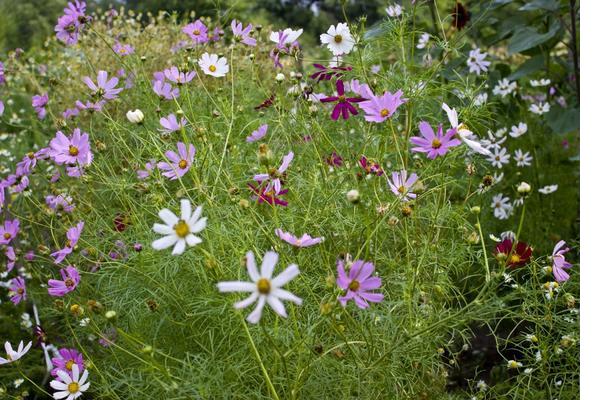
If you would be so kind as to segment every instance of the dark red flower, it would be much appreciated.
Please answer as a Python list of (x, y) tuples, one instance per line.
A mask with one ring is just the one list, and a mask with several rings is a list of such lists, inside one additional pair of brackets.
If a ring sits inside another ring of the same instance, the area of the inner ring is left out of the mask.
[(453, 26), (459, 30), (463, 29), (467, 24), (469, 22), (471, 13), (459, 2), (457, 2), (453, 9), (452, 13), (453, 21)]
[(319, 100), (324, 103), (331, 102), (338, 102), (333, 109), (331, 116), (331, 120), (338, 120), (341, 113), (344, 120), (348, 120), (350, 113), (357, 116), (358, 110), (354, 107), (352, 103), (356, 103), (364, 101), (365, 99), (361, 97), (346, 97), (345, 93), (344, 84), (342, 80), (337, 80), (336, 83), (337, 96), (326, 97)]
[(286, 189), (281, 189), (277, 192), (273, 185), (268, 184), (264, 185), (254, 186), (252, 184), (248, 184), (249, 187), (255, 195), (254, 198), (259, 203), (267, 203), (271, 205), (287, 206), (288, 202), (278, 197), (287, 194), (288, 190)]
[(511, 239), (507, 238), (497, 245), (494, 254), (497, 260), (502, 263), (505, 263), (508, 268), (513, 268), (524, 265), (531, 259), (532, 253), (532, 249), (528, 244), (518, 241), (515, 246), (514, 243)]
[(129, 216), (128, 216), (124, 214), (117, 214), (114, 219), (113, 222), (114, 227), (116, 231), (121, 232), (125, 231), (128, 226), (131, 222)]
[(378, 176), (380, 176), (383, 174), (383, 170), (381, 166), (363, 155), (359, 160), (359, 164), (364, 171), (368, 174), (374, 174)]
[(254, 107), (255, 110), (259, 110), (261, 109), (270, 107), (273, 103), (275, 98), (275, 94), (272, 94), (269, 98), (264, 101), (258, 106)]
[(336, 153), (338, 152), (333, 151), (329, 156), (325, 157), (325, 163), (333, 167), (338, 167), (342, 166), (343, 160), (341, 156)]
[(329, 80), (333, 78), (337, 78), (341, 77), (344, 71), (351, 71), (353, 67), (326, 67), (320, 64), (312, 64), (318, 71), (310, 75), (311, 80), (316, 78), (317, 82), (324, 80)]

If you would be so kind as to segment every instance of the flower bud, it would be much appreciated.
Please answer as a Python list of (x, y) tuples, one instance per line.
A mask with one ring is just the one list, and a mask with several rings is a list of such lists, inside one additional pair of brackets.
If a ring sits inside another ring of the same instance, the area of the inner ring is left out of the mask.
[(281, 82), (285, 80), (285, 75), (282, 73), (278, 73), (275, 78), (275, 79), (277, 82)]
[(110, 320), (115, 318), (117, 314), (116, 311), (112, 310), (110, 310), (105, 313), (105, 317)]
[(525, 195), (531, 192), (531, 187), (528, 183), (524, 182), (522, 182), (517, 186), (517, 190), (521, 195)]
[(144, 115), (142, 111), (138, 109), (134, 110), (129, 110), (126, 114), (126, 116), (129, 122), (133, 123), (140, 124), (142, 123), (144, 119)]
[(349, 191), (348, 191), (346, 195), (347, 200), (351, 203), (355, 204), (359, 202), (359, 197), (360, 195), (358, 190), (354, 189), (353, 189)]
[(470, 209), (470, 212), (477, 215), (478, 214), (480, 214), (481, 210), (482, 209), (478, 206), (475, 206)]

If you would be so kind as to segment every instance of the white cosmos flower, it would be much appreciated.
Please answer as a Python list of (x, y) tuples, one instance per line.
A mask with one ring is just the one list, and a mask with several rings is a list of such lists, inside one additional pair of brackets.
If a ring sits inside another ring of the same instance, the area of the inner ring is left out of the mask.
[(29, 342), (24, 348), (23, 341), (20, 341), (17, 350), (13, 350), (12, 346), (8, 340), (5, 344), (5, 348), (7, 355), (7, 359), (0, 357), (0, 365), (7, 364), (18, 360), (24, 356), (29, 350), (31, 348), (32, 342)]
[(545, 186), (537, 190), (539, 192), (545, 195), (553, 193), (557, 191), (558, 187), (558, 185), (554, 184), (556, 185), (551, 185)]
[(271, 32), (270, 36), (270, 40), (275, 43), (279, 43), (281, 38), (284, 37), (282, 44), (290, 44), (296, 41), (303, 32), (303, 29), (295, 30), (288, 28), (284, 29), (286, 30), (275, 32)]
[(541, 103), (541, 102), (536, 104), (535, 103), (530, 105), (529, 110), (533, 113), (538, 115), (542, 115), (550, 111), (550, 106), (548, 102)]
[(222, 77), (226, 75), (229, 71), (229, 67), (227, 61), (227, 59), (223, 57), (219, 58), (216, 54), (203, 53), (198, 61), (199, 65), (205, 74), (210, 75), (216, 77)]
[(300, 273), (298, 266), (294, 264), (289, 265), (285, 270), (274, 278), (272, 278), (273, 272), (278, 259), (278, 253), (271, 251), (266, 252), (261, 266), (260, 274), (257, 268), (253, 252), (249, 251), (246, 255), (247, 267), (251, 282), (237, 281), (219, 282), (217, 286), (220, 292), (251, 292), (250, 296), (234, 304), (235, 309), (245, 308), (257, 301), (257, 304), (254, 310), (246, 318), (249, 323), (258, 323), (262, 315), (263, 309), (266, 303), (278, 314), (283, 317), (288, 317), (285, 308), (281, 300), (289, 300), (301, 306), (303, 300), (290, 292), (281, 288)]
[(191, 247), (201, 243), (202, 239), (194, 235), (205, 229), (207, 222), (207, 217), (200, 218), (202, 211), (202, 206), (197, 207), (192, 214), (190, 201), (186, 199), (181, 199), (181, 218), (178, 218), (174, 213), (167, 209), (163, 209), (159, 212), (159, 216), (165, 224), (161, 224), (155, 223), (153, 227), (154, 232), (164, 235), (161, 239), (156, 240), (152, 243), (152, 247), (156, 250), (162, 250), (174, 246), (172, 254), (176, 255), (182, 254), (186, 247), (186, 244)]
[(89, 387), (91, 383), (86, 382), (88, 375), (88, 371), (84, 370), (80, 378), (79, 373), (79, 366), (76, 364), (72, 364), (72, 371), (73, 377), (64, 371), (57, 369), (58, 379), (51, 381), (50, 384), (53, 389), (57, 390), (53, 395), (53, 399), (59, 399), (74, 400), (81, 396)]
[(484, 148), (484, 146), (476, 140), (477, 138), (473, 133), (473, 132), (468, 129), (466, 125), (459, 123), (457, 111), (453, 108), (451, 108), (445, 103), (443, 103), (442, 108), (447, 114), (448, 119), (452, 127), (452, 128), (456, 128), (460, 139), (471, 149), (476, 152), (488, 156), (492, 154), (488, 149)]
[(520, 122), (519, 123), (519, 124), (515, 126), (514, 124), (511, 128), (511, 132), (508, 134), (512, 137), (515, 138), (519, 137), (523, 135), (527, 132), (528, 127), (526, 123)]
[(475, 106), (479, 107), (486, 103), (488, 98), (488, 94), (484, 92), (479, 94), (474, 98), (473, 103)]
[(492, 202), (491, 206), (494, 211), (494, 216), (499, 219), (507, 219), (512, 213), (513, 207), (510, 203), (510, 198), (506, 197), (501, 193), (492, 198)]
[(530, 166), (533, 159), (533, 158), (528, 152), (522, 153), (524, 152), (520, 149), (516, 149), (514, 154), (514, 158), (518, 167), (523, 167)]
[(349, 26), (345, 23), (338, 23), (337, 26), (331, 25), (327, 32), (320, 35), (321, 44), (326, 44), (328, 49), (332, 52), (334, 56), (337, 56), (350, 53), (355, 45), (355, 41), (350, 32)]
[(507, 78), (503, 78), (503, 79), (499, 81), (495, 87), (493, 89), (493, 94), (498, 95), (502, 95), (500, 96), (504, 98), (507, 95), (512, 93), (512, 92), (516, 90), (517, 86), (517, 84), (518, 83), (509, 81)]
[(385, 9), (388, 16), (393, 17), (397, 17), (401, 16), (402, 12), (402, 8), (400, 4), (394, 4), (389, 6)]
[(509, 164), (510, 154), (508, 153), (506, 148), (497, 146), (492, 148), (494, 152), (488, 156), (488, 160), (494, 167), (498, 168), (502, 168), (504, 164)]
[(537, 87), (550, 85), (549, 84), (552, 82), (548, 79), (542, 79), (540, 80), (530, 80), (530, 85), (533, 87)]
[(430, 34), (425, 32), (426, 33), (421, 34), (421, 35), (416, 46), (417, 49), (424, 49), (427, 45), (430, 39)]

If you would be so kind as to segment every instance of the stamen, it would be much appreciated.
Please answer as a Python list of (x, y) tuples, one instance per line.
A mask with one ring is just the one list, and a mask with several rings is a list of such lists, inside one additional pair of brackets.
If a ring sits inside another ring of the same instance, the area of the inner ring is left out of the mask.
[(269, 293), (271, 289), (271, 285), (269, 280), (265, 278), (262, 278), (258, 280), (257, 285), (258, 292), (265, 295), (269, 294)]

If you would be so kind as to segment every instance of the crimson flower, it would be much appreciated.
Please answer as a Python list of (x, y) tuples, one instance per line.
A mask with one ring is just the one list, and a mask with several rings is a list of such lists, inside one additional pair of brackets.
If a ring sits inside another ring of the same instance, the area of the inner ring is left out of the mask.
[(358, 113), (357, 109), (351, 103), (358, 103), (365, 100), (364, 98), (360, 97), (346, 97), (345, 94), (344, 84), (342, 80), (337, 80), (336, 83), (337, 96), (333, 96), (327, 97), (320, 99), (321, 102), (337, 102), (332, 112), (331, 116), (332, 120), (338, 120), (341, 113), (345, 121), (349, 118), (349, 114), (357, 115)]

